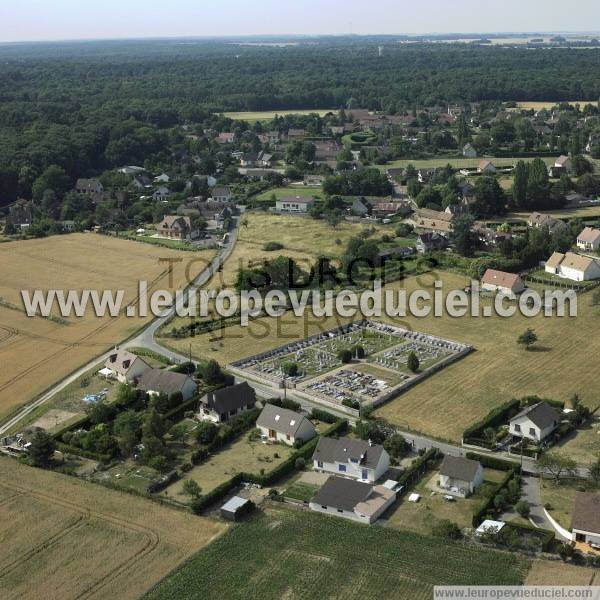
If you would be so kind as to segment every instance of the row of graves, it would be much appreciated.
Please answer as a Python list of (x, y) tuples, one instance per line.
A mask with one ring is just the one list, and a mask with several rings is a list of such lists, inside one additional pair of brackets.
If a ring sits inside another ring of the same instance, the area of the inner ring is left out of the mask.
[(369, 374), (352, 369), (344, 368), (320, 380), (308, 384), (304, 389), (311, 393), (338, 404), (342, 404), (346, 401), (357, 402), (362, 405), (365, 401), (377, 399), (387, 392), (390, 387), (389, 382)]

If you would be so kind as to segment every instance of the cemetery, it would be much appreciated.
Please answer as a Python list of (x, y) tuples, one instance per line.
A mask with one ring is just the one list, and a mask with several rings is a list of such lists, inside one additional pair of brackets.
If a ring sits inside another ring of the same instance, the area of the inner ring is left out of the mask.
[[(396, 395), (406, 388), (470, 351), (471, 347), (461, 343), (371, 320), (364, 320), (321, 333), (236, 362), (227, 367), (242, 377), (248, 377), (273, 386), (297, 390), (301, 395), (323, 403), (359, 408), (365, 405), (376, 406)], [(418, 358), (419, 368), (412, 372), (408, 365), (408, 357), (412, 352)]]

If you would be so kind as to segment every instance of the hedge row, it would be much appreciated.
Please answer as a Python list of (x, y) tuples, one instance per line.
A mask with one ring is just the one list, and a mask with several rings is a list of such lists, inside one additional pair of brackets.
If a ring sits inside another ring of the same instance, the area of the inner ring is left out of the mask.
[(413, 462), (399, 478), (398, 483), (402, 488), (398, 495), (400, 496), (405, 494), (413, 483), (422, 477), (423, 475), (441, 455), (437, 448), (431, 448), (421, 456), (413, 461)]
[(332, 424), (338, 422), (338, 417), (324, 410), (316, 408), (313, 408), (311, 412), (311, 418), (326, 423)]
[(469, 443), (470, 441), (479, 443), (483, 436), (484, 431), (488, 428), (495, 428), (505, 423), (518, 412), (521, 405), (521, 401), (517, 399), (513, 399), (495, 408), (482, 420), (468, 427), (463, 433), (463, 443)]
[(110, 462), (114, 457), (110, 455), (106, 454), (102, 454), (96, 453), (89, 451), (84, 450), (74, 446), (69, 445), (59, 441), (57, 441), (56, 445), (56, 449), (61, 452), (65, 454), (71, 454), (104, 463)]
[(518, 465), (514, 462), (505, 460), (492, 456), (481, 454), (474, 452), (466, 452), (466, 458), (477, 461), (485, 468), (487, 468), (504, 471), (519, 469)]
[(494, 507), (494, 500), (497, 495), (508, 486), (509, 482), (513, 480), (518, 474), (519, 469), (515, 466), (513, 470), (508, 471), (504, 478), (501, 481), (494, 489), (494, 491), (487, 497), (479, 508), (473, 512), (472, 523), (473, 527), (478, 527)]
[[(295, 469), (296, 461), (299, 458), (307, 459), (311, 457), (320, 437), (315, 437), (295, 452), (285, 461), (280, 465), (268, 473), (260, 475), (245, 473), (238, 473), (228, 480), (215, 488), (205, 495), (194, 501), (194, 512), (200, 512), (222, 499), (243, 482), (255, 483), (261, 485), (270, 485), (285, 475), (291, 472)], [(322, 434), (325, 436), (343, 432), (347, 429), (348, 423), (345, 419), (340, 419)]]

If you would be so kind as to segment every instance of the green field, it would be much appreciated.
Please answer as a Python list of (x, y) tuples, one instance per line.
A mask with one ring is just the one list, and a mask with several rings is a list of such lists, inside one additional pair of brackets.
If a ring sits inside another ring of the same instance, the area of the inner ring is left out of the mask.
[(388, 598), (431, 599), (434, 585), (520, 585), (524, 578), (530, 562), (513, 555), (455, 544), (405, 531), (400, 532), (376, 526), (365, 526), (318, 514), (277, 509), (255, 517), (252, 521), (233, 528), (155, 588), (145, 597), (154, 600), (199, 597), (205, 599), (313, 599), (334, 598), (342, 600)]
[(248, 122), (267, 121), (274, 119), (277, 116), (317, 114), (322, 117), (331, 112), (336, 113), (338, 109), (313, 109), (309, 110), (303, 109), (299, 109), (295, 110), (266, 111), (248, 112), (227, 112), (223, 113), (223, 116), (235, 120), (243, 120)]
[[(424, 168), (429, 168), (444, 167), (449, 164), (455, 168), (474, 168), (478, 166), (482, 160), (489, 160), (497, 167), (508, 167), (513, 166), (519, 161), (529, 162), (533, 161), (535, 157), (526, 158), (518, 157), (499, 157), (495, 158), (485, 157), (471, 158), (455, 157), (448, 157), (444, 158), (440, 158), (416, 160), (403, 159), (389, 162), (387, 164), (376, 167), (384, 171), (391, 168), (403, 168), (411, 164), (417, 169)], [(546, 164), (553, 164), (557, 157), (541, 157)]]
[(277, 200), (284, 197), (313, 197), (317, 198), (325, 196), (324, 195), (321, 187), (296, 186), (294, 187), (281, 187), (268, 190), (256, 196), (254, 199), (260, 201), (270, 201), (274, 195)]

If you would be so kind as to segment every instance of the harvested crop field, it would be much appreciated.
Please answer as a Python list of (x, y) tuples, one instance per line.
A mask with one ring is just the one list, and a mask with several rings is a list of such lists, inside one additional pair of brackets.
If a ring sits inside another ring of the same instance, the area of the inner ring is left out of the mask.
[[(200, 261), (189, 266), (191, 259), (210, 259), (212, 252), (181, 252), (95, 234), (74, 234), (40, 239), (12, 242), (0, 245), (0, 365), (0, 417), (5, 416), (33, 398), (83, 364), (131, 336), (147, 319), (124, 317), (125, 306), (137, 299), (138, 281), (146, 279), (150, 293), (158, 289), (170, 290), (186, 286), (186, 269), (193, 278), (202, 268)], [(81, 319), (74, 316), (64, 319), (54, 310), (51, 318), (25, 316), (20, 290), (46, 290), (50, 289), (73, 290), (124, 291), (124, 304), (120, 318), (96, 317), (90, 308)], [(168, 260), (181, 261), (173, 265), (171, 278)]]
[(513, 555), (457, 544), (449, 544), (440, 539), (421, 536), (411, 532), (359, 525), (345, 520), (303, 511), (277, 509), (261, 514), (249, 522), (230, 530), (145, 596), (152, 600), (199, 597), (204, 599), (247, 599), (284, 598), (288, 600), (334, 598), (344, 599), (407, 598), (422, 600), (431, 598), (434, 585), (517, 585), (522, 583), (529, 562)]
[(26, 598), (31, 599), (112, 598), (119, 599), (136, 598), (224, 531), (227, 527), (216, 522), (165, 508), (146, 500), (88, 484), (69, 477), (26, 467), (11, 459), (0, 458), (0, 541), (4, 550), (0, 559), (0, 596), (4, 599)]

